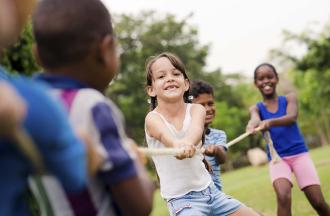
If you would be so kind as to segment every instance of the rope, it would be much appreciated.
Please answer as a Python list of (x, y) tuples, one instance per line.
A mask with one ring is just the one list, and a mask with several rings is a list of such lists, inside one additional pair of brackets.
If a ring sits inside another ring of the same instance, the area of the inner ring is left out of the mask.
[[(153, 148), (139, 147), (138, 149), (139, 151), (147, 156), (174, 156), (178, 154), (183, 153), (183, 149), (179, 148)], [(227, 142), (227, 146), (228, 148), (233, 145), (237, 143), (245, 138), (251, 134), (253, 133), (249, 132), (246, 132), (241, 135), (228, 143)], [(204, 153), (205, 149), (203, 148), (196, 148), (196, 153)], [(260, 131), (260, 128), (256, 128), (255, 131)]]
[[(184, 149), (180, 148), (155, 148), (139, 147), (138, 150), (142, 153), (147, 156), (174, 156), (183, 153)], [(200, 153), (204, 153), (205, 149), (203, 148), (196, 148), (196, 150), (195, 154)]]
[(278, 154), (274, 147), (273, 142), (271, 138), (271, 136), (269, 132), (270, 131), (265, 131), (264, 134), (264, 138), (269, 147), (269, 151), (271, 156), (271, 163), (277, 163), (281, 161), (282, 160), (280, 156)]

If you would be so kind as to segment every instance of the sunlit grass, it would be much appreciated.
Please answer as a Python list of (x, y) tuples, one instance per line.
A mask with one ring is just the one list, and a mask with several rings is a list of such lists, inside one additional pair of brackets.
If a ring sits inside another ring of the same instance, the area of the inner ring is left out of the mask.
[[(224, 184), (224, 191), (247, 205), (261, 212), (266, 216), (276, 216), (276, 205), (275, 194), (271, 185), (268, 173), (268, 169), (267, 165), (262, 167), (248, 167), (225, 173), (222, 176)], [(328, 203), (330, 203), (330, 145), (312, 150), (310, 152), (317, 169), (321, 182), (322, 191)], [(293, 216), (304, 216), (317, 215), (308, 202), (303, 192), (301, 192), (295, 183), (293, 188), (292, 201)], [(168, 213), (165, 201), (160, 196), (158, 191), (155, 195), (154, 208), (152, 216), (168, 216)]]

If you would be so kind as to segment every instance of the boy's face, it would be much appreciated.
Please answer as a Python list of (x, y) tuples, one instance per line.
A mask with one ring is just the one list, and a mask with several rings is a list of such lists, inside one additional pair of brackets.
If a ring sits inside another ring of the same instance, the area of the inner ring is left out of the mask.
[(197, 97), (193, 99), (193, 103), (201, 104), (206, 110), (206, 112), (205, 125), (209, 125), (213, 120), (215, 117), (216, 112), (215, 105), (214, 96), (211, 94), (210, 94), (205, 93), (201, 94)]

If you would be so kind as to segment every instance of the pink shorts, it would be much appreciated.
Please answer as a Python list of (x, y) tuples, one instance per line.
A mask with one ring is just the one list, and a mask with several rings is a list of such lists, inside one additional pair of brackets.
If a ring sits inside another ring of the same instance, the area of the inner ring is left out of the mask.
[(270, 175), (272, 183), (276, 180), (280, 178), (284, 178), (288, 180), (293, 185), (291, 178), (292, 172), (294, 173), (298, 184), (301, 190), (307, 186), (314, 185), (320, 185), (320, 181), (313, 163), (308, 152), (303, 153), (291, 156), (283, 157), (281, 161), (277, 163), (270, 163), (269, 166)]

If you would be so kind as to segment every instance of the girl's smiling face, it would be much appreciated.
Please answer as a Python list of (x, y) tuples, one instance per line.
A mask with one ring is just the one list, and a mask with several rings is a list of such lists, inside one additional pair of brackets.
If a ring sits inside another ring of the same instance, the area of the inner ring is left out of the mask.
[(189, 80), (185, 79), (183, 73), (179, 70), (173, 66), (169, 59), (165, 57), (161, 57), (154, 62), (151, 66), (152, 76), (152, 85), (148, 87), (148, 92), (149, 96), (155, 97), (156, 95), (158, 101), (161, 99), (166, 100), (176, 100), (179, 98), (183, 99), (183, 95), (189, 88)]
[(276, 93), (276, 86), (278, 82), (278, 78), (272, 68), (266, 65), (259, 67), (256, 72), (255, 80), (255, 84), (256, 86), (260, 91), (264, 97), (271, 97), (275, 95)]

